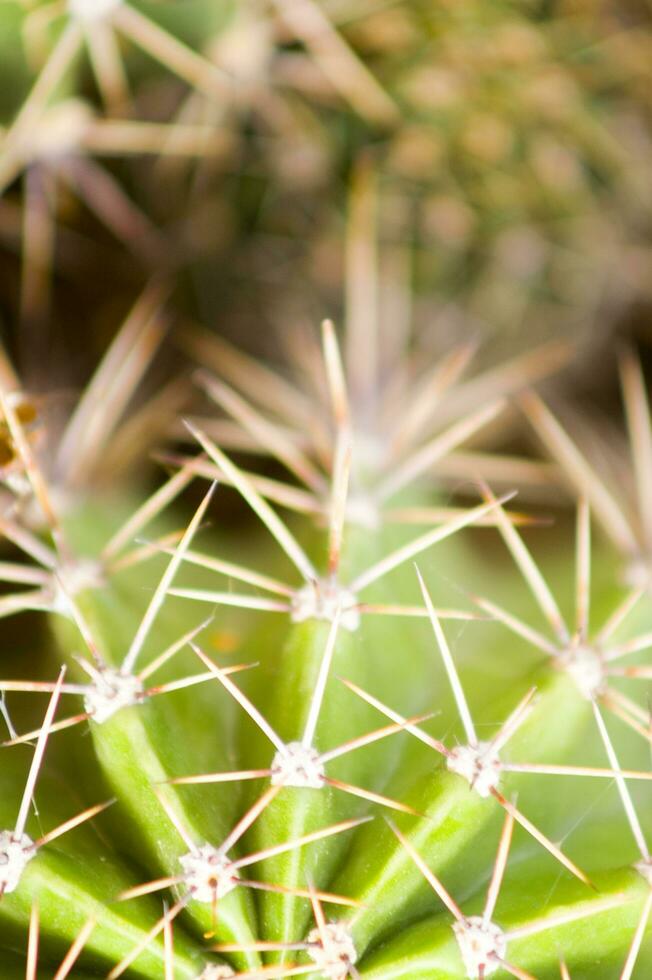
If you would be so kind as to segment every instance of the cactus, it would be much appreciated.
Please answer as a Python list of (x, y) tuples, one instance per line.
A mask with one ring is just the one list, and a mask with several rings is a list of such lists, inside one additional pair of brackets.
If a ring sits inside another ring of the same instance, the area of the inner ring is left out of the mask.
[[(321, 23), (310, 0), (271, 5), (280, 15), (281, 44), (273, 45), (278, 20), (269, 17), (266, 56), (262, 9), (252, 15), (244, 4), (238, 19), (216, 42), (217, 58), (226, 71), (241, 63), (242, 39), (255, 19), (257, 43), (242, 76), (254, 94), (263, 90), (271, 101), (278, 129), (269, 139), (269, 113), (255, 132), (270, 158), (262, 174), (260, 145), (246, 146), (242, 194), (257, 194), (246, 213), (247, 229), (255, 222), (262, 234), (260, 244), (253, 240), (250, 260), (274, 300), (270, 263), (300, 262), (317, 287), (335, 296), (338, 284), (326, 259), (336, 253), (340, 218), (331, 212), (335, 199), (342, 210), (341, 173), (350, 173), (364, 153), (374, 157), (389, 197), (382, 235), (398, 247), (410, 242), (418, 297), (436, 295), (439, 314), (449, 330), (510, 332), (512, 343), (524, 321), (541, 335), (589, 334), (582, 323), (588, 311), (600, 310), (602, 321), (619, 316), (635, 298), (647, 296), (649, 197), (642, 180), (649, 151), (648, 101), (640, 88), (649, 54), (649, 27), (591, 2), (579, 4), (481, 3), (464, 5), (411, 3), (379, 10), (324, 5), (333, 17), (330, 28)], [(611, 285), (610, 259), (621, 247), (630, 257), (627, 278)], [(358, 71), (359, 65), (373, 70), (373, 80)], [(259, 194), (249, 188), (254, 179), (263, 185)], [(303, 302), (313, 313), (310, 294)]]
[[(530, 529), (531, 520), (480, 483), (483, 499), (471, 508), (445, 506), (429, 476), (498, 411), (453, 408), (461, 354), (423, 371), (418, 384), (390, 388), (401, 413), (383, 409), (376, 374), (359, 361), (362, 339), (374, 340), (368, 322), (352, 321), (343, 357), (334, 325), (325, 322), (312, 373), (317, 403), (290, 427), (280, 420), (308, 396), (291, 383), (202, 333), (188, 335), (187, 347), (222, 360), (231, 385), (204, 370), (197, 379), (229, 416), (186, 418), (190, 454), (166, 457), (174, 472), (153, 495), (135, 494), (134, 476), (110, 486), (95, 471), (121, 440), (118, 420), (145, 371), (165, 296), (149, 290), (111, 348), (60, 437), (48, 421), (47, 402), (25, 391), (6, 360), (3, 370), (5, 536), (26, 558), (3, 563), (5, 616), (32, 608), (49, 622), (39, 674), (24, 659), (1, 684), (4, 718), (0, 935), (4, 970), (37, 976), (37, 939), (40, 968), (58, 976), (170, 977), (472, 977), (631, 976), (649, 969), (644, 935), (650, 911), (650, 862), (641, 792), (652, 776), (644, 760), (649, 731), (640, 685), (648, 678), (649, 612), (645, 587), (621, 588), (605, 544), (592, 549), (587, 488), (578, 504), (576, 545), (568, 529)], [(231, 536), (220, 520), (220, 499), (236, 491), (271, 538)], [(288, 483), (243, 468), (215, 441), (226, 433), (232, 448), (276, 456), (289, 472)], [(452, 436), (424, 410), (443, 378), (447, 378)], [(625, 374), (641, 454), (646, 410), (629, 361)], [(208, 480), (184, 526), (170, 512), (181, 492)], [(490, 374), (495, 397), (511, 393), (513, 371)], [(524, 603), (529, 588), (551, 633), (543, 632)], [(371, 430), (384, 417), (411, 438)], [(488, 543), (497, 534), (505, 541), (510, 562)], [(300, 500), (307, 506), (289, 522), (281, 514)], [(137, 352), (122, 378), (118, 365), (128, 349)], [(522, 535), (537, 535), (536, 554)], [(373, 495), (390, 478), (388, 494)]]
[[(0, 616), (4, 627), (0, 676), (0, 971), (5, 978), (200, 980), (304, 976), (320, 980), (438, 980), (500, 978), (619, 980), (650, 976), (652, 897), (648, 685), (652, 642), (652, 425), (643, 372), (631, 350), (621, 358), (630, 453), (621, 434), (603, 451), (534, 390), (574, 354), (565, 340), (508, 352), (468, 339), (468, 320), (511, 326), (532, 307), (562, 327), (594, 306), (607, 307), (604, 324), (644, 290), (646, 202), (638, 171), (643, 160), (647, 31), (624, 29), (615, 14), (592, 4), (343, 4), (311, 1), (151, 3), (145, 0), (0, 0), (0, 187), (22, 207), (20, 302), (24, 364), (0, 350)], [(62, 187), (71, 189), (151, 275), (72, 408), (41, 344), (55, 289)], [(196, 205), (212, 219), (215, 200), (228, 218), (207, 239), (236, 278), (245, 264), (249, 292), (266, 301), (270, 283), (256, 283), (272, 234), (294, 242), (296, 258), (264, 359), (172, 314), (172, 281), (202, 283), (207, 235)], [(318, 271), (344, 209), (343, 300)], [(441, 331), (421, 329), (411, 309), (410, 277), (421, 295), (434, 288)], [(633, 276), (614, 296), (602, 279), (622, 239)], [(527, 431), (553, 462), (505, 453)], [(286, 316), (306, 306), (333, 314), (318, 331)], [(578, 252), (587, 277), (564, 276), (569, 251)], [(142, 155), (155, 158), (149, 180), (137, 168)], [(250, 193), (251, 166), (264, 193)]]
[[(0, 172), (0, 189), (25, 172), (24, 274), (23, 315), (33, 317), (47, 305), (37, 278), (52, 266), (53, 228), (46, 236), (37, 219), (53, 204), (53, 186), (61, 181), (151, 268), (203, 259), (196, 277), (203, 307), (212, 300), (216, 255), (239, 278), (241, 264), (229, 262), (246, 240), (248, 280), (256, 279), (265, 304), (270, 291), (270, 261), (300, 265), (317, 289), (333, 292), (333, 275), (322, 259), (337, 249), (343, 181), (366, 154), (375, 158), (390, 200), (384, 234), (390, 241), (411, 242), (418, 296), (436, 296), (441, 318), (458, 330), (511, 331), (528, 317), (540, 336), (582, 331), (596, 308), (608, 324), (649, 293), (649, 199), (643, 177), (649, 157), (647, 78), (649, 28), (590, 1), (549, 5), (509, 2), (468, 5), (407, 3), (400, 10), (361, 3), (353, 8), (304, 0), (213, 4), (197, 0), (177, 4), (103, 0), (26, 4), (5, 0), (8, 75)], [(156, 195), (126, 167), (130, 193), (96, 161), (97, 156), (131, 160), (149, 154), (200, 158), (192, 180), (186, 168), (157, 166), (157, 185), (164, 181), (165, 195)], [(626, 253), (626, 273), (612, 280), (613, 255)], [(233, 296), (233, 278), (224, 271), (224, 284)], [(273, 295), (280, 317), (286, 305)], [(19, 55), (22, 32), (27, 56)]]
[[(553, 307), (563, 316), (576, 314), (595, 293), (595, 276), (602, 262), (598, 254), (611, 233), (598, 231), (611, 200), (626, 214), (635, 200), (646, 139), (643, 118), (640, 131), (624, 136), (629, 70), (636, 74), (634, 50), (647, 44), (642, 32), (623, 30), (622, 47), (610, 37), (618, 18), (612, 13), (602, 22), (594, 4), (552, 5), (545, 13), (541, 5), (505, 4), (466, 6), (443, 4), (423, 14), (428, 43), (423, 45), (423, 62), (413, 59), (408, 46), (393, 78), (415, 115), (414, 123), (396, 134), (393, 163), (408, 179), (426, 182), (420, 233), (424, 248), (419, 264), (443, 296), (463, 282), (462, 302), (470, 314), (495, 323), (517, 323), (535, 295), (534, 315)], [(576, 256), (578, 277), (568, 276), (569, 252)], [(628, 247), (638, 251), (638, 234), (632, 224)], [(589, 243), (590, 227), (600, 243), (596, 248)], [(622, 57), (629, 50), (629, 69)]]

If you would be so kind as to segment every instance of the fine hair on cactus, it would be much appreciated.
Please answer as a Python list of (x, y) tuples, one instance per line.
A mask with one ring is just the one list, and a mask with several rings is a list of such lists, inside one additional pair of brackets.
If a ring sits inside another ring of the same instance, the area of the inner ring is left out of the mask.
[(259, 980), (296, 977), (321, 980), (643, 980), (652, 976), (652, 416), (645, 325), (650, 299), (650, 14), (634, 3), (413, 0), (0, 0), (0, 899), (0, 980)]

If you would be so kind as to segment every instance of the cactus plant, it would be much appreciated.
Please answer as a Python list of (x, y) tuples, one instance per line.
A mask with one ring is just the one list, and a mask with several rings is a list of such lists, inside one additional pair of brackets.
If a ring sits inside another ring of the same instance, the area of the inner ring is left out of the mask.
[[(1, 951), (8, 976), (24, 967), (33, 978), (38, 923), (41, 968), (116, 977), (312, 976), (326, 978), (554, 976), (563, 968), (576, 977), (645, 976), (650, 959), (643, 937), (649, 913), (649, 855), (641, 793), (652, 776), (645, 761), (646, 711), (637, 685), (647, 678), (650, 612), (641, 586), (623, 594), (604, 546), (591, 559), (589, 506), (579, 501), (576, 549), (568, 530), (539, 529), (536, 559), (518, 529), (525, 519), (484, 487), (484, 499), (471, 508), (446, 508), (423, 473), (442, 457), (431, 454), (388, 494), (389, 505), (418, 508), (417, 529), (378, 512), (372, 526), (347, 504), (348, 494), (377, 486), (386, 459), (369, 453), (355, 384), (332, 323), (323, 327), (325, 403), (315, 425), (288, 430), (216, 378), (202, 374), (201, 382), (234, 416), (239, 432), (204, 417), (186, 421), (197, 447), (153, 496), (134, 500), (133, 479), (98, 492), (89, 458), (85, 477), (64, 485), (56, 431), (47, 424), (47, 404), (27, 393), (6, 363), (2, 399), (8, 457), (5, 533), (27, 556), (2, 566), (6, 581), (32, 584), (48, 573), (49, 601), (23, 603), (48, 619), (44, 665), (36, 677), (24, 661), (2, 682), (8, 731), (3, 753)], [(287, 524), (278, 509), (293, 487), (241, 468), (214, 439), (229, 431), (234, 444), (277, 455), (299, 479), (315, 472), (311, 454), (324, 466), (306, 515)], [(118, 415), (98, 399), (126, 346), (121, 334), (61, 440), (83, 454), (93, 449), (93, 434), (108, 440)], [(230, 536), (218, 517), (230, 484), (280, 545), (278, 558), (261, 537)], [(181, 492), (206, 476), (213, 481), (182, 528), (165, 514)], [(550, 642), (523, 611), (524, 585), (531, 589), (556, 638)], [(576, 634), (565, 624), (562, 585), (576, 597)], [(515, 559), (515, 570), (487, 545), (498, 531)], [(240, 378), (255, 379), (255, 366), (231, 352), (224, 365), (246, 365)], [(588, 637), (589, 599), (594, 616), (608, 620), (595, 640)], [(155, 294), (134, 330), (141, 335), (161, 299)], [(284, 582), (287, 559), (301, 575), (298, 587)], [(93, 580), (75, 574), (81, 546)], [(413, 404), (405, 393), (404, 419), (423, 402), (417, 387)], [(45, 413), (40, 438), (27, 404)], [(116, 379), (120, 410), (133, 388)], [(258, 391), (262, 401), (275, 390), (270, 373)], [(227, 631), (236, 630), (235, 650), (221, 646)], [(210, 512), (218, 526), (209, 534), (202, 524)], [(34, 704), (49, 692), (44, 719)], [(215, 588), (220, 577), (245, 589)], [(577, 551), (576, 586), (568, 570)], [(279, 378), (276, 393), (292, 389)]]
[[(620, 31), (620, 18), (589, 0), (561, 5), (337, 2), (151, 3), (147, 0), (0, 0), (0, 193), (22, 191), (22, 355), (37, 355), (39, 366), (0, 353), (0, 617), (3, 622), (0, 691), (0, 971), (5, 978), (200, 980), (304, 976), (320, 980), (645, 978), (652, 968), (649, 723), (652, 429), (643, 373), (631, 352), (621, 359), (632, 466), (621, 467), (622, 450), (601, 457), (620, 466), (614, 486), (532, 389), (573, 355), (568, 343), (534, 345), (505, 357), (445, 328), (480, 317), (503, 329), (529, 310), (609, 308), (604, 324), (645, 287), (647, 203), (638, 172), (648, 153), (644, 130), (647, 31)], [(60, 182), (71, 184), (121, 241), (156, 270), (67, 416), (60, 378), (40, 346), (53, 280)], [(248, 293), (282, 237), (296, 249), (293, 276), (267, 320), (277, 321), (265, 361), (171, 314), (172, 272), (187, 262), (202, 301), (204, 233), (193, 204), (212, 217), (212, 198), (231, 216), (208, 240), (236, 277), (246, 265)], [(419, 288), (435, 289), (441, 331), (412, 329), (409, 259)], [(626, 241), (632, 277), (617, 294), (595, 290), (611, 246)], [(344, 301), (318, 270), (345, 209)], [(505, 454), (525, 415), (554, 463)], [(305, 307), (307, 294), (345, 324), (325, 320), (319, 332), (286, 316)], [(153, 364), (167, 337), (172, 379), (156, 388)], [(156, 156), (156, 181), (126, 163), (144, 153)], [(587, 276), (559, 276), (575, 250)], [(531, 513), (524, 490), (536, 491), (546, 513)], [(124, 158), (102, 170), (96, 156)], [(592, 543), (592, 517), (606, 534)], [(152, 452), (166, 475), (153, 477)], [(193, 157), (193, 170), (169, 161)]]
[[(649, 199), (643, 178), (649, 156), (646, 80), (649, 28), (595, 2), (544, 5), (509, 2), (458, 8), (445, 2), (434, 9), (416, 0), (396, 8), (314, 2), (214, 4), (193, 0), (179, 4), (118, 2), (31, 3), (3, 0), (10, 71), (0, 167), (2, 190), (28, 166), (42, 174), (26, 190), (33, 220), (25, 222), (23, 248), (36, 276), (52, 248), (37, 219), (52, 202), (51, 171), (73, 184), (91, 210), (101, 210), (110, 179), (96, 170), (98, 154), (131, 158), (151, 152), (205, 157), (193, 180), (185, 169), (165, 186), (165, 195), (150, 193), (150, 180), (127, 168), (130, 196), (117, 181), (112, 188), (117, 207), (104, 207), (100, 217), (147, 261), (185, 261), (208, 247), (208, 265), (197, 264), (193, 280), (203, 309), (213, 301), (214, 259), (236, 254), (245, 239), (248, 280), (256, 279), (265, 304), (276, 277), (269, 272), (291, 260), (317, 288), (334, 297), (332, 272), (324, 273), (323, 256), (336, 252), (346, 179), (364, 155), (374, 156), (390, 195), (385, 237), (411, 242), (419, 296), (437, 294), (441, 318), (455, 329), (503, 331), (533, 314), (539, 335), (582, 330), (596, 308), (609, 323), (649, 290)], [(629, 256), (619, 282), (605, 272), (622, 249)], [(225, 289), (241, 276), (241, 262), (222, 262)], [(174, 229), (174, 249), (161, 250), (161, 231), (155, 224)], [(274, 306), (282, 317), (288, 300), (273, 293)], [(159, 166), (156, 185), (171, 174)], [(27, 56), (18, 56), (22, 30)]]
[[(342, 210), (341, 178), (367, 152), (375, 157), (390, 199), (383, 231), (388, 241), (412, 244), (418, 295), (437, 296), (441, 316), (448, 327), (513, 332), (531, 313), (540, 335), (583, 330), (587, 312), (597, 309), (610, 318), (647, 293), (649, 197), (641, 179), (649, 152), (648, 99), (632, 97), (644, 76), (649, 34), (645, 25), (629, 26), (625, 17), (594, 3), (550, 5), (511, 3), (465, 5), (412, 3), (380, 10), (326, 5), (333, 22), (317, 30), (317, 3), (300, 1), (273, 6), (281, 18), (268, 17), (266, 57), (252, 55), (254, 82), (246, 74), (243, 89), (255, 96), (263, 91), (272, 108), (253, 132), (260, 139), (247, 147), (241, 183), (255, 196), (245, 221), (258, 224), (262, 239), (247, 255), (274, 299), (271, 264), (302, 261), (305, 272), (326, 294), (333, 289), (332, 264), (323, 260), (337, 251), (340, 216), (331, 212), (334, 199)], [(253, 18), (260, 37), (264, 9), (244, 5), (239, 19), (217, 39), (216, 53), (226, 71), (240, 63), (241, 38)], [(598, 272), (619, 247), (630, 255), (627, 277), (616, 282)], [(354, 65), (374, 70), (374, 88), (367, 87)], [(358, 61), (334, 55), (343, 38)], [(328, 59), (309, 45), (317, 35), (327, 49)], [(337, 111), (344, 101), (355, 107), (359, 119)], [(267, 149), (271, 159), (261, 173), (261, 154)], [(297, 39), (298, 12), (305, 30)]]

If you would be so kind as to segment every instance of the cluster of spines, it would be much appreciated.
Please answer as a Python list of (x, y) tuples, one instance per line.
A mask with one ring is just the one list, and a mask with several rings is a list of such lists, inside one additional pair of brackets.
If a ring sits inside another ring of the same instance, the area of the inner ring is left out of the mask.
[[(14, 117), (0, 133), (0, 197), (22, 178), (20, 313), (26, 329), (47, 320), (57, 256), (57, 198), (60, 187), (78, 199), (119, 242), (150, 270), (171, 269), (195, 255), (192, 229), (184, 226), (183, 235), (167, 236), (101, 160), (158, 157), (162, 179), (174, 159), (202, 161), (204, 168), (237, 169), (240, 115), (243, 111), (242, 58), (229, 56), (228, 48), (237, 47), (241, 21), (256, 25), (270, 59), (274, 46), (272, 22), (277, 20), (306, 50), (309, 63), (314, 63), (345, 103), (368, 120), (387, 123), (398, 120), (396, 105), (314, 0), (293, 0), (293, 4), (273, 4), (274, 10), (253, 9), (233, 16), (234, 24), (225, 28), (220, 15), (207, 4), (200, 13), (197, 45), (188, 44), (128, 0), (54, 0), (32, 9), (20, 0), (7, 0), (19, 9), (27, 64), (33, 71), (32, 85)], [(174, 100), (182, 103), (166, 122), (143, 113), (131, 73), (132, 52), (143, 53), (180, 84)], [(100, 100), (96, 107), (83, 96), (84, 87), (79, 75), (80, 57), (86, 57)], [(258, 78), (247, 98), (256, 109), (261, 96), (261, 82)], [(288, 111), (271, 113), (285, 134)]]

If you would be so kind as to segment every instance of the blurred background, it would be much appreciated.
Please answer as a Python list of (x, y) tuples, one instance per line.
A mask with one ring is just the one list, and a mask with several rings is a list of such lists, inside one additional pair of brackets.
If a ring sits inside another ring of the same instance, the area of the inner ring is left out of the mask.
[(197, 323), (281, 367), (326, 315), (340, 325), (362, 310), (387, 336), (409, 338), (409, 349), (430, 359), (463, 342), (477, 345), (476, 366), (491, 366), (550, 341), (569, 342), (566, 370), (554, 382), (557, 394), (581, 414), (586, 406), (609, 417), (620, 411), (615, 351), (623, 340), (634, 339), (645, 363), (652, 287), (652, 131), (652, 14), (645, 0), (346, 0), (66, 0), (0, 0), (0, 331), (25, 386), (66, 406), (84, 383), (140, 293), (154, 277), (166, 292), (167, 341), (148, 375), (153, 386), (177, 372), (187, 324)]

